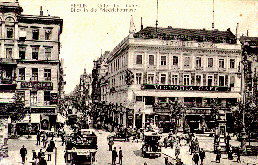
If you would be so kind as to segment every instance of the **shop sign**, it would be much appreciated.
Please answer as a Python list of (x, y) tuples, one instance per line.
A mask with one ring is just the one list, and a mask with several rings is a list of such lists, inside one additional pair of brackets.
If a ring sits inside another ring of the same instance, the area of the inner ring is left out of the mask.
[(55, 108), (50, 107), (48, 108), (31, 108), (31, 113), (55, 113)]
[(41, 82), (35, 81), (32, 81), (28, 82), (21, 82), (21, 88), (31, 88), (35, 90), (53, 90), (53, 83), (51, 82)]
[(155, 113), (171, 113), (171, 110), (167, 108), (157, 108), (153, 107), (155, 108), (153, 109)]
[(57, 104), (58, 102), (58, 97), (57, 93), (51, 93), (50, 96), (51, 100), (50, 101), (51, 106), (53, 104)]
[(161, 85), (157, 84), (151, 85), (153, 84), (143, 84), (141, 88), (141, 89), (145, 90), (146, 89), (163, 90), (171, 90), (188, 91), (212, 91), (219, 92), (223, 91), (223, 92), (227, 91), (231, 91), (231, 88), (229, 87), (225, 87), (209, 86), (189, 86), (173, 85)]
[(192, 47), (207, 48), (217, 48), (217, 47), (214, 43), (210, 42), (197, 42), (187, 41), (171, 40), (165, 40), (161, 41), (163, 42), (162, 44), (164, 45), (178, 47)]

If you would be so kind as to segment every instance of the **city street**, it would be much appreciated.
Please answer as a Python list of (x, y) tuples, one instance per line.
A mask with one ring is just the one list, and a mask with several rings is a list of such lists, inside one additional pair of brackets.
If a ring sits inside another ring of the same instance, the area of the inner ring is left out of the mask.
[[(123, 164), (128, 165), (142, 165), (146, 162), (149, 165), (153, 165), (164, 164), (164, 157), (168, 156), (170, 162), (175, 162), (175, 146), (172, 150), (170, 147), (166, 148), (162, 147), (162, 156), (160, 157), (151, 159), (147, 158), (143, 158), (141, 154), (141, 150), (142, 141), (137, 142), (139, 143), (130, 141), (131, 142), (115, 142), (113, 147), (116, 147), (118, 152), (119, 147), (121, 147), (123, 152)], [(27, 149), (28, 153), (27, 158), (25, 165), (29, 165), (32, 160), (32, 150), (40, 151), (39, 150), (41, 147), (36, 145), (36, 140), (34, 135), (31, 139), (27, 139), (26, 137), (22, 137), (18, 139), (9, 139), (9, 157), (5, 159), (0, 162), (1, 165), (17, 165), (21, 164), (21, 159), (19, 151), (23, 144)], [(112, 133), (101, 130), (96, 130), (96, 134), (98, 138), (98, 149), (96, 155), (96, 160), (95, 164), (102, 165), (106, 165), (111, 164), (111, 151), (108, 151), (108, 146), (107, 137), (112, 134)], [(203, 163), (208, 165), (218, 164), (215, 161), (215, 155), (212, 151), (212, 138), (204, 135), (197, 135), (200, 145), (206, 152), (206, 157)], [(234, 164), (238, 165), (247, 164), (257, 164), (258, 162), (255, 156), (241, 156), (241, 163), (236, 163), (236, 156), (234, 156), (234, 160), (228, 160), (226, 154), (222, 154), (221, 162), (220, 164), (225, 164), (229, 165)], [(190, 155), (189, 148), (185, 141), (181, 141), (180, 153), (179, 158), (181, 158), (184, 164), (193, 164), (192, 155)], [(61, 146), (61, 138), (55, 138), (57, 149), (57, 165), (65, 165), (64, 156), (64, 146)], [(55, 165), (55, 154), (52, 154), (52, 160), (48, 161), (48, 165)], [(232, 139), (231, 144), (238, 145), (236, 141)], [(47, 154), (45, 158), (47, 160)], [(167, 134), (162, 135), (166, 136)], [(118, 165), (118, 159), (117, 162)]]

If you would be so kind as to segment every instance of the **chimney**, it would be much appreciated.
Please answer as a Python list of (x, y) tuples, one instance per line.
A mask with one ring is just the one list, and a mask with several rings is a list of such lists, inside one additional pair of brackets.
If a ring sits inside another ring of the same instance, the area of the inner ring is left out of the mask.
[(141, 31), (143, 28), (142, 17), (141, 18)]
[(43, 13), (42, 6), (40, 6), (40, 16), (43, 16)]

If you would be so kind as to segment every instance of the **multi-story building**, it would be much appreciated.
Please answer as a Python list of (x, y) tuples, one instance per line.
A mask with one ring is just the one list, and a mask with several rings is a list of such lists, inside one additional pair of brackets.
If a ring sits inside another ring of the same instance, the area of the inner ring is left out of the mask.
[(87, 74), (86, 69), (84, 69), (84, 73), (80, 76), (80, 100), (81, 98), (80, 102), (83, 109), (84, 107), (84, 110), (88, 109), (90, 104), (92, 100), (91, 98), (92, 88), (91, 89), (92, 82), (92, 78), (91, 74)]
[[(0, 60), (2, 71), (2, 83), (8, 83), (8, 87), (3, 87), (4, 90), (15, 91), (16, 98), (18, 98), (23, 101), (29, 117), (29, 121), (32, 125), (32, 130), (41, 128), (42, 129), (48, 129), (55, 125), (58, 100), (58, 98), (62, 92), (59, 90), (63, 89), (64, 82), (60, 70), (62, 67), (59, 59), (60, 47), (60, 35), (62, 31), (63, 20), (58, 17), (52, 16), (44, 16), (42, 9), (39, 15), (26, 15), (22, 14), (23, 10), (17, 1), (15, 2), (0, 2), (0, 12), (1, 26), (0, 30), (1, 38)], [(27, 129), (27, 125), (19, 130)]]
[(230, 116), (230, 112), (229, 107), (237, 102), (241, 97), (241, 77), (239, 65), (241, 61), (241, 46), (236, 44), (236, 37), (228, 28), (226, 31), (197, 29), (163, 28), (147, 27), (136, 33), (132, 32), (118, 45), (109, 53), (107, 62), (108, 70), (105, 79), (109, 82), (103, 89), (105, 97), (103, 100), (110, 103), (117, 103), (123, 107), (118, 110), (117, 121), (121, 124), (140, 128), (152, 123), (160, 126), (165, 125), (166, 121), (171, 122), (171, 117), (174, 109), (168, 104), (175, 102), (182, 105), (181, 110), (181, 114), (192, 130), (199, 129), (204, 125), (208, 128), (214, 128), (214, 120), (211, 115), (213, 107), (214, 99), (219, 108), (219, 114), (221, 119), (225, 119)]

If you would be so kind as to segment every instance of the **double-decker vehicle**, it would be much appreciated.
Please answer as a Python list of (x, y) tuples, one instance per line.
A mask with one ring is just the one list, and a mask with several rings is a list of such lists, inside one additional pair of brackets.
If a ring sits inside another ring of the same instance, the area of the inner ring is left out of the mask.
[(66, 145), (65, 158), (66, 165), (93, 165), (95, 161), (95, 155), (97, 151), (97, 137), (93, 130), (87, 129), (83, 129), (78, 133), (74, 133), (70, 135), (67, 139)]
[(161, 144), (159, 142), (161, 138), (161, 135), (156, 132), (145, 132), (143, 138), (142, 151), (143, 157), (157, 157), (161, 156)]

